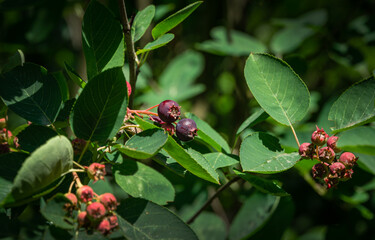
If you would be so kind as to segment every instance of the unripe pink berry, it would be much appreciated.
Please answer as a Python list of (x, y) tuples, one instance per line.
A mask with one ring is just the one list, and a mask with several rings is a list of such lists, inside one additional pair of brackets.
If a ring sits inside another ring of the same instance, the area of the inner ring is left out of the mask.
[(302, 143), (299, 148), (299, 155), (304, 159), (312, 159), (312, 158), (314, 151), (313, 147), (314, 147), (312, 143), (309, 143), (305, 142), (307, 143)]
[(88, 217), (93, 220), (97, 220), (101, 219), (105, 216), (106, 212), (106, 210), (102, 203), (96, 202), (94, 202), (89, 205), (88, 205), (86, 209)]
[(314, 179), (321, 179), (325, 178), (328, 174), (329, 172), (328, 168), (325, 164), (321, 163), (317, 163), (319, 164), (315, 164), (312, 169), (312, 174)]
[(127, 86), (128, 96), (130, 96), (132, 92), (132, 89), (130, 84), (127, 80), (126, 82)]
[(345, 173), (345, 169), (346, 169), (344, 165), (340, 162), (335, 162), (333, 163), (332, 163), (329, 167), (331, 174), (330, 176), (332, 177), (339, 178), (343, 177)]
[(89, 225), (90, 225), (90, 221), (87, 216), (87, 212), (85, 211), (83, 211), (79, 213), (77, 217), (77, 219), (79, 227), (85, 227)]
[(113, 229), (117, 227), (118, 225), (118, 219), (116, 215), (112, 215), (107, 218), (110, 223), (111, 229)]
[(319, 159), (324, 162), (329, 163), (330, 163), (334, 160), (335, 156), (335, 152), (329, 147), (324, 147), (319, 149)]
[(346, 168), (351, 168), (355, 165), (358, 158), (356, 158), (354, 154), (350, 152), (346, 152), (342, 153), (339, 159), (340, 162), (344, 164)]
[(78, 189), (76, 193), (79, 200), (82, 202), (86, 203), (92, 200), (93, 198), (94, 193), (91, 187), (84, 185)]
[(341, 151), (338, 147), (337, 149), (336, 143), (337, 145), (338, 137), (336, 136), (332, 136), (328, 138), (327, 142), (327, 146), (333, 149), (335, 153), (337, 153)]
[(116, 210), (118, 203), (117, 205), (117, 200), (113, 194), (109, 193), (105, 193), (99, 196), (99, 201), (104, 205), (106, 209), (112, 211)]
[(97, 227), (97, 230), (103, 235), (108, 235), (110, 232), (112, 228), (111, 229), (111, 225), (108, 219), (106, 218), (102, 220)]
[(311, 139), (312, 143), (316, 145), (320, 146), (324, 145), (327, 141), (329, 137), (327, 133), (323, 129), (320, 129), (317, 127), (316, 126), (317, 130), (313, 132)]
[(99, 180), (104, 180), (104, 176), (106, 175), (105, 165), (98, 163), (93, 163), (87, 168), (87, 172), (90, 179), (93, 179), (93, 182), (95, 182)]
[(72, 193), (67, 193), (66, 192), (65, 197), (70, 200), (70, 203), (65, 203), (64, 207), (66, 208), (64, 209), (69, 209), (67, 210), (74, 209), (77, 205), (77, 201), (78, 203), (76, 195)]

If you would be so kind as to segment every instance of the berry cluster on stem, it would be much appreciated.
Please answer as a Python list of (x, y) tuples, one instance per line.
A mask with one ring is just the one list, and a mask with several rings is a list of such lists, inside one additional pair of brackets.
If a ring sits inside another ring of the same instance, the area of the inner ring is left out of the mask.
[[(341, 151), (336, 145), (339, 138), (335, 136), (328, 137), (330, 136), (322, 129), (317, 128), (312, 134), (311, 139), (311, 143), (306, 142), (301, 144), (299, 148), (299, 152), (300, 156), (304, 159), (315, 159), (321, 162), (316, 164), (312, 168), (312, 175), (314, 179), (320, 182), (325, 185), (328, 189), (337, 186), (340, 181), (345, 181), (352, 178), (353, 171), (353, 167), (355, 166), (358, 159), (353, 153), (349, 152), (344, 152), (339, 154)], [(327, 146), (323, 145), (327, 144)]]

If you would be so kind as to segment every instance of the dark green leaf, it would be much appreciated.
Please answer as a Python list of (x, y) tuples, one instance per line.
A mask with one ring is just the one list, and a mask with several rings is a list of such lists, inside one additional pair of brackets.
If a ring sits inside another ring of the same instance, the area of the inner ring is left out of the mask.
[(371, 155), (362, 154), (358, 153), (354, 154), (358, 157), (358, 161), (357, 162), (359, 166), (360, 167), (365, 170), (375, 175), (375, 156)]
[(375, 155), (375, 128), (367, 126), (362, 126), (364, 127), (360, 127), (346, 131), (339, 135), (339, 138), (336, 146), (345, 151), (348, 151), (362, 153), (366, 154)]
[(131, 28), (132, 34), (133, 42), (136, 42), (142, 37), (149, 26), (155, 14), (155, 7), (154, 5), (150, 5), (145, 8), (137, 13), (135, 17), (132, 26), (132, 30)]
[(137, 51), (136, 53), (139, 54), (148, 52), (159, 48), (165, 45), (174, 39), (174, 34), (168, 33), (164, 35), (157, 39), (152, 42), (148, 43), (144, 48)]
[(255, 192), (245, 201), (240, 210), (234, 219), (232, 224), (230, 228), (229, 237), (230, 240), (244, 239), (248, 239), (263, 227), (267, 221), (271, 216), (275, 210), (279, 203), (281, 197), (276, 197), (268, 194), (264, 194), (259, 192)]
[(80, 87), (83, 88), (85, 87), (86, 83), (75, 71), (72, 67), (65, 62), (65, 69), (71, 80)]
[(290, 125), (302, 119), (305, 115), (309, 107), (310, 95), (308, 90), (305, 84), (286, 62), (266, 54), (250, 54), (250, 55), (246, 62), (245, 71), (245, 77), (248, 85), (255, 98), (261, 106), (272, 118), (281, 123), (286, 125)]
[(89, 81), (98, 74), (108, 69), (116, 67), (122, 67), (124, 64), (124, 52), (125, 48), (122, 28), (120, 22), (116, 20), (112, 14), (106, 7), (94, 0), (90, 2), (89, 6), (87, 8), (83, 19), (82, 32), (82, 39), (87, 68), (87, 73)]
[(57, 134), (55, 131), (50, 128), (43, 126), (37, 125), (33, 125), (33, 124), (27, 127), (17, 135), (21, 149), (31, 153), (32, 152), (39, 147), (45, 143), (51, 138), (56, 136)]
[(132, 137), (123, 145), (116, 145), (115, 147), (121, 152), (125, 154), (130, 157), (138, 159), (146, 159), (151, 157), (157, 153), (161, 149), (168, 139), (168, 135), (164, 131), (160, 129), (149, 129), (137, 134)]
[(259, 190), (259, 191), (276, 196), (289, 196), (289, 194), (284, 190), (276, 183), (275, 182), (249, 173), (245, 173), (238, 171), (234, 169), (234, 172), (243, 179), (247, 181), (253, 186)]
[(172, 29), (188, 17), (203, 1), (198, 1), (196, 2), (191, 4), (171, 15), (159, 23), (153, 28), (152, 33), (153, 38), (156, 39), (163, 35)]
[(224, 222), (221, 218), (214, 214), (209, 212), (202, 212), (198, 217), (191, 225), (191, 227), (195, 232), (200, 240), (209, 240), (213, 239), (218, 240), (225, 240), (227, 235), (226, 226)]
[(65, 197), (63, 193), (59, 193), (42, 206), (40, 211), (45, 218), (50, 221), (56, 226), (60, 228), (67, 229), (73, 229), (74, 227), (74, 222), (73, 218), (68, 216), (68, 211), (63, 208), (66, 203), (70, 203), (70, 200)]
[(242, 131), (253, 126), (254, 126), (259, 123), (262, 122), (268, 118), (270, 116), (262, 109), (260, 109), (257, 111), (244, 121), (238, 129), (236, 134), (238, 135), (242, 133)]
[(300, 158), (299, 153), (285, 153), (281, 147), (278, 139), (266, 133), (257, 132), (251, 134), (245, 138), (241, 145), (240, 150), (240, 159), (242, 167), (244, 171), (262, 173), (266, 174), (270, 173), (274, 173), (284, 171), (294, 166)]
[(230, 155), (219, 152), (216, 152), (212, 153), (204, 154), (204, 156), (213, 168), (216, 169), (231, 166), (240, 162), (239, 161), (236, 157), (238, 157), (234, 155)]
[(165, 177), (155, 170), (137, 161), (129, 160), (124, 159), (123, 163), (120, 165), (114, 165), (113, 170), (114, 176), (117, 183), (125, 192), (134, 197), (137, 197), (152, 201), (158, 204), (167, 204), (167, 202), (172, 202), (174, 199), (175, 192), (172, 185)]
[(1, 75), (0, 82), (1, 83), (0, 94), (5, 104), (14, 112), (25, 119), (40, 125), (50, 125), (55, 121), (62, 102), (62, 98), (57, 80), (50, 74), (48, 74), (46, 69), (40, 66), (33, 64), (27, 63), (21, 66), (15, 68), (11, 71)]
[(75, 98), (68, 100), (65, 102), (60, 110), (58, 115), (56, 119), (56, 122), (64, 122), (69, 120), (69, 115), (70, 117), (71, 112), (76, 100)]
[(174, 214), (167, 209), (151, 202), (139, 199), (128, 199), (119, 206), (117, 210), (119, 221), (120, 230), (122, 231), (124, 236), (128, 239), (135, 239), (140, 240), (144, 239), (148, 240), (175, 239), (197, 240), (198, 239), (194, 232), (180, 219)]
[(186, 171), (186, 169), (184, 168), (176, 161), (163, 149), (161, 149), (161, 151), (152, 157), (152, 159), (163, 166), (164, 166), (170, 170), (178, 175), (183, 176), (185, 175)]
[(110, 137), (114, 136), (121, 126), (127, 110), (127, 90), (126, 81), (121, 68), (112, 68), (98, 75), (89, 82), (85, 87), (77, 100), (72, 113), (72, 129), (77, 137), (87, 140), (103, 142), (107, 140)]
[(195, 115), (191, 113), (185, 113), (186, 117), (192, 119), (196, 122), (198, 130), (197, 132), (200, 139), (207, 143), (215, 149), (220, 152), (224, 151), (228, 153), (230, 152), (230, 148), (228, 144), (219, 133), (218, 133), (208, 124), (204, 121), (200, 119)]
[(62, 71), (58, 71), (51, 74), (55, 77), (59, 85), (59, 88), (61, 92), (62, 101), (64, 102), (68, 100), (70, 98), (69, 89), (67, 82), (67, 80), (63, 74)]
[(328, 119), (334, 121), (335, 127), (333, 133), (339, 132), (344, 130), (358, 126), (374, 120), (375, 112), (375, 108), (374, 104), (375, 98), (375, 77), (371, 77), (353, 85), (348, 89), (336, 100), (331, 109), (329, 113)]
[(18, 49), (16, 53), (10, 57), (4, 66), (2, 67), (1, 72), (4, 73), (11, 70), (16, 67), (18, 66), (22, 66), (25, 62), (25, 58), (23, 53), (22, 51)]
[(8, 195), (5, 203), (6, 205), (15, 204), (20, 201), (29, 197), (41, 190), (55, 181), (73, 167), (73, 151), (71, 143), (66, 137), (60, 136), (56, 136), (37, 149), (26, 159), (14, 180), (11, 193)]

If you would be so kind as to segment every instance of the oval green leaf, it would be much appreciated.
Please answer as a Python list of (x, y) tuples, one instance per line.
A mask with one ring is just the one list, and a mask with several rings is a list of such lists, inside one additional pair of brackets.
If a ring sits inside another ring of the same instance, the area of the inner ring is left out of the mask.
[(244, 72), (247, 84), (255, 98), (263, 109), (274, 119), (279, 122), (286, 125), (290, 125), (297, 121), (301, 120), (305, 115), (309, 107), (310, 95), (306, 85), (287, 63), (268, 54), (250, 54), (249, 58), (247, 59)]
[(213, 213), (209, 212), (202, 212), (191, 225), (191, 227), (195, 232), (200, 240), (206, 240), (213, 239), (218, 240), (225, 240), (227, 235), (227, 233), (226, 226), (223, 220), (217, 215)]
[(131, 30), (133, 41), (133, 42), (137, 42), (144, 34), (151, 23), (152, 19), (154, 18), (155, 12), (155, 7), (154, 5), (150, 5), (145, 8), (137, 13), (134, 19)]
[(64, 205), (67, 203), (70, 203), (70, 200), (65, 197), (63, 193), (59, 193), (56, 195), (46, 203), (41, 204), (41, 208), (40, 210), (42, 214), (46, 219), (50, 221), (56, 226), (63, 229), (73, 229), (74, 227), (74, 220), (73, 218), (68, 216), (67, 214), (67, 210), (64, 209)]
[(124, 236), (128, 239), (141, 239), (154, 240), (169, 239), (192, 240), (198, 240), (198, 238), (188, 225), (187, 225), (171, 211), (154, 203), (139, 199), (127, 199), (118, 206), (116, 213), (117, 212), (119, 220), (119, 226)]
[(153, 38), (156, 39), (158, 38), (172, 29), (188, 17), (203, 1), (198, 1), (196, 2), (191, 4), (171, 15), (159, 23), (153, 28), (152, 33)]
[(124, 53), (125, 47), (123, 33), (121, 25), (119, 21), (117, 21), (110, 11), (103, 5), (94, 0), (90, 2), (89, 6), (87, 8), (83, 19), (82, 28), (82, 36), (83, 48), (86, 61), (87, 70), (87, 74), (89, 81), (95, 76), (105, 70), (115, 67), (119, 67), (124, 65)]
[(254, 126), (259, 123), (262, 122), (268, 118), (270, 116), (262, 109), (260, 109), (254, 113), (244, 121), (238, 129), (236, 135), (238, 135), (242, 133), (245, 129)]
[(279, 172), (284, 171), (294, 166), (301, 157), (296, 153), (285, 153), (281, 147), (278, 139), (266, 133), (259, 132), (255, 132), (246, 137), (242, 143), (240, 149), (240, 159), (241, 165), (244, 171), (262, 173), (266, 174)]
[(39, 147), (49, 140), (51, 138), (56, 136), (57, 134), (55, 131), (50, 128), (43, 126), (37, 125), (31, 124), (33, 125), (28, 126), (17, 135), (19, 142), (18, 142), (23, 150), (31, 153), (32, 152)]
[(83, 88), (85, 87), (86, 83), (79, 75), (79, 74), (75, 72), (75, 71), (70, 65), (65, 62), (65, 69), (68, 75), (72, 81), (80, 87)]
[(148, 52), (159, 48), (162, 47), (174, 39), (174, 34), (168, 33), (164, 35), (157, 39), (152, 42), (148, 43), (144, 48), (137, 51), (136, 53), (139, 54)]
[(374, 104), (375, 98), (375, 77), (371, 77), (353, 85), (349, 88), (335, 101), (330, 110), (329, 114), (328, 119), (334, 121), (335, 124), (333, 133), (338, 132), (364, 124), (374, 120), (375, 114), (375, 108)]
[(126, 81), (121, 68), (112, 68), (98, 75), (89, 82), (85, 87), (77, 100), (72, 113), (72, 129), (77, 137), (87, 140), (103, 142), (107, 140), (109, 137), (114, 136), (121, 126), (126, 113), (127, 103), (127, 90)]
[(204, 156), (213, 168), (216, 169), (231, 166), (235, 164), (239, 163), (238, 157), (234, 155), (225, 154), (220, 152), (216, 152), (212, 153), (204, 154)]
[(366, 154), (375, 155), (375, 128), (367, 126), (364, 126), (352, 129), (351, 129), (340, 134), (337, 143), (337, 147), (341, 149), (341, 150), (353, 152)]
[(0, 89), (0, 94), (4, 102), (9, 108), (20, 116), (34, 123), (42, 125), (50, 125), (55, 121), (62, 102), (62, 98), (58, 82), (51, 74), (48, 74), (46, 69), (40, 66), (31, 63), (27, 63), (22, 66), (19, 66), (8, 72), (0, 76), (0, 83), (2, 87)]
[(146, 159), (151, 157), (155, 155), (163, 146), (167, 142), (168, 136), (163, 130), (154, 128), (156, 129), (149, 129), (141, 132), (137, 134), (132, 137), (123, 145), (117, 145), (113, 147), (117, 148), (121, 152), (130, 157), (138, 159)]
[(171, 183), (161, 174), (155, 170), (137, 161), (129, 160), (124, 159), (123, 163), (120, 165), (113, 165), (113, 171), (116, 182), (125, 192), (134, 197), (141, 198), (154, 202), (158, 204), (163, 205), (174, 200), (175, 192), (173, 187)]
[(70, 140), (63, 136), (55, 136), (49, 140), (43, 145), (34, 151), (24, 162), (17, 174), (14, 180), (12, 190), (10, 194), (12, 198), (15, 201), (21, 200), (27, 198), (55, 181), (73, 167), (73, 150)]

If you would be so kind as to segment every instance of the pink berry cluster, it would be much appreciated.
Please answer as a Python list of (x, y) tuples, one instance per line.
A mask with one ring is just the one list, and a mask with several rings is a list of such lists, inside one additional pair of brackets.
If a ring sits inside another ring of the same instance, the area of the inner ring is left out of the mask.
[[(177, 134), (175, 135), (182, 141), (189, 141), (193, 140), (196, 135), (197, 137), (197, 130), (198, 132), (197, 126), (194, 120), (186, 118), (178, 121), (177, 124), (175, 123), (180, 117), (180, 106), (175, 101), (171, 100), (165, 100), (158, 105), (158, 117), (150, 117), (152, 120), (161, 125), (161, 127), (171, 135)], [(176, 126), (175, 128), (174, 123)]]
[[(302, 158), (307, 159), (315, 159), (320, 161), (320, 163), (315, 164), (312, 169), (312, 174), (313, 178), (323, 183), (328, 189), (336, 186), (341, 181), (345, 181), (351, 178), (353, 173), (353, 168), (356, 163), (358, 159), (354, 154), (350, 152), (346, 152), (339, 154), (341, 151), (336, 145), (338, 138), (337, 136), (329, 136), (324, 130), (317, 127), (316, 131), (314, 131), (311, 137), (311, 143), (304, 143), (300, 145), (299, 149), (299, 153)], [(327, 144), (327, 146), (323, 145)]]
[(6, 129), (6, 122), (4, 118), (1, 118), (0, 121), (0, 154), (10, 153), (9, 152), (11, 151), (10, 147), (17, 148), (19, 147), (18, 138), (15, 136), (13, 136), (12, 132)]
[[(97, 231), (106, 236), (115, 230), (118, 226), (118, 219), (114, 211), (116, 210), (118, 204), (117, 200), (113, 194), (109, 193), (105, 193), (101, 195), (97, 195), (90, 186), (82, 185), (76, 192), (76, 194), (70, 193), (66, 193), (65, 197), (69, 199), (70, 203), (65, 203), (64, 209), (70, 213), (74, 210), (78, 210), (79, 212), (77, 217), (78, 227), (86, 229), (89, 232), (93, 231)], [(85, 210), (81, 209), (85, 206)]]

